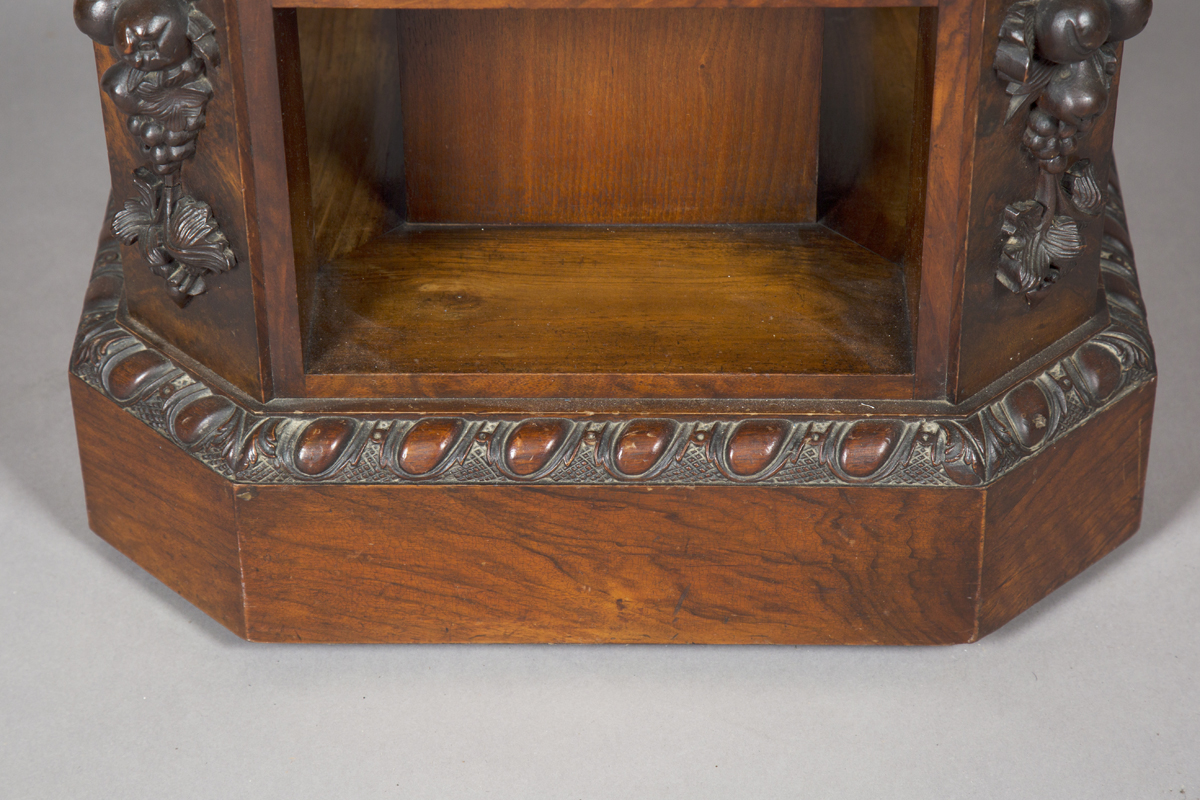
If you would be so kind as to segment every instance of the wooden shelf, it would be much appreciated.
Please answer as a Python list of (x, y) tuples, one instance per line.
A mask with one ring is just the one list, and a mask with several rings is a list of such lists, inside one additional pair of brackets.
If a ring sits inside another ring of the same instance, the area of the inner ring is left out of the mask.
[(821, 226), (716, 226), (406, 226), (325, 267), (320, 278), (318, 320), (309, 344), (310, 374), (463, 374), (501, 377), (506, 374), (775, 375), (900, 375), (912, 372), (901, 269)]
[[(1118, 44), (1144, 24), (1150, 0), (1102, 0), (1113, 23), (1104, 37), (1062, 38), (1062, 11), (1001, 0), (801, 0), (672, 0), (78, 0), (75, 17), (97, 46), (115, 189), (71, 364), (90, 522), (101, 535), (244, 637), (273, 641), (946, 643), (972, 640), (999, 626), (1123, 541), (1138, 526), (1154, 393), (1154, 360), (1116, 188), (1108, 182)], [(161, 20), (167, 34), (130, 55), (119, 49)], [(1033, 153), (1021, 142), (1052, 122), (1058, 138)]]

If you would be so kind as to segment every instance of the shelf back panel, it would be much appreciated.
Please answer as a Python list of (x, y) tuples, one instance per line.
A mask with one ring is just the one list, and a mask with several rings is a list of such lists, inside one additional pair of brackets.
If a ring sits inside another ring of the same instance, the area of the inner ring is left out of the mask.
[(639, 224), (739, 222), (813, 222), (815, 207), (821, 49), (821, 11), (811, 9), (407, 11), (399, 14), (401, 90), (404, 110), (405, 170), (409, 222), (421, 223)]

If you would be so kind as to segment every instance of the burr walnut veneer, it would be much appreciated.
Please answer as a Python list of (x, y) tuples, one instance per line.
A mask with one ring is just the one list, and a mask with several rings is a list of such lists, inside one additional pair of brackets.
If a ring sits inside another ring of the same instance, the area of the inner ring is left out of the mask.
[(1154, 360), (1110, 151), (1122, 44), (1148, 24), (1151, 0), (76, 0), (76, 22), (95, 42), (114, 187), (70, 367), (91, 526), (98, 534), (238, 635), (261, 641), (427, 642), (943, 643), (970, 641), (994, 630), (1121, 543), (1138, 527), (1155, 389)]

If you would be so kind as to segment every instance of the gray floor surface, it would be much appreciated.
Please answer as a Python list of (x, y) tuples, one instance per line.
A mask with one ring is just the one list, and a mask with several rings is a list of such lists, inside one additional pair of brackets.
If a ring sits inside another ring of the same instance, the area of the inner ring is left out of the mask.
[(242, 643), (91, 534), (87, 526), (67, 390), (66, 365), (105, 200), (108, 176), (91, 49), (72, 24), (68, 0), (6, 0), (0, 46), (0, 598), (0, 798), (678, 798), (873, 797), (906, 798), (1135, 798), (1200, 796), (1200, 510), (1196, 402), (1200, 384), (1200, 275), (1195, 254), (1200, 231), (1200, 2), (1160, 0), (1149, 30), (1126, 47), (1116, 150), (1161, 372), (1143, 529), (1130, 543), (1002, 630), (975, 645), (941, 648), (350, 646), (267, 646)]

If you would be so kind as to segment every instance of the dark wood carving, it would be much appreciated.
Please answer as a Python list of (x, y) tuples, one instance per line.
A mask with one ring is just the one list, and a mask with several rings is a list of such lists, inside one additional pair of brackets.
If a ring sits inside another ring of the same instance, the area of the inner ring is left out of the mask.
[(614, 484), (828, 486), (873, 485), (901, 487), (974, 486), (989, 484), (1154, 377), (1154, 357), (1115, 186), (1110, 188), (1101, 264), (1111, 324), (1060, 359), (971, 414), (960, 417), (898, 418), (827, 416), (733, 419), (725, 417), (633, 418), (360, 417), (257, 413), (224, 396), (116, 323), (116, 312), (122, 288), (116, 241), (110, 237), (102, 242), (72, 363), (73, 373), (220, 475), (241, 482), (264, 484), (494, 484), (609, 485)]
[(185, 192), (181, 174), (183, 163), (195, 156), (198, 136), (205, 123), (205, 110), (214, 93), (205, 71), (219, 65), (219, 52), (213, 23), (187, 0), (76, 0), (74, 11), (78, 27), (98, 43), (112, 48), (120, 61), (103, 75), (102, 87), (128, 119), (128, 129), (138, 141), (148, 165), (137, 169), (133, 180), (138, 193), (112, 219), (112, 231), (124, 244), (137, 244), (152, 270), (166, 281), (168, 294), (181, 307), (207, 290), (206, 276), (229, 271), (237, 261), (209, 206)]
[(1105, 205), (1104, 193), (1089, 159), (1074, 159), (1080, 140), (1106, 110), (1118, 60), (1116, 44), (1139, 33), (1148, 22), (1153, 0), (1017, 0), (1002, 25), (994, 66), (1010, 97), (1008, 121), (1024, 112), (1023, 146), (1039, 165), (1039, 182), (1033, 198), (1006, 206), (1001, 261), (996, 277), (1006, 288), (1030, 298), (1054, 285), (1061, 271), (1070, 268), (1085, 249), (1078, 219), (1097, 216)]

